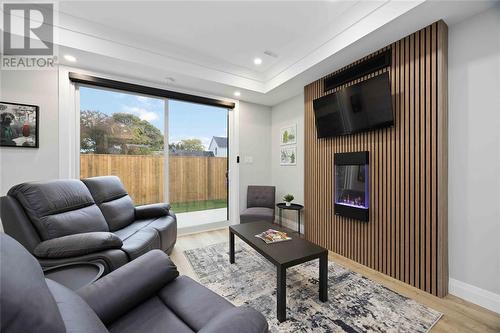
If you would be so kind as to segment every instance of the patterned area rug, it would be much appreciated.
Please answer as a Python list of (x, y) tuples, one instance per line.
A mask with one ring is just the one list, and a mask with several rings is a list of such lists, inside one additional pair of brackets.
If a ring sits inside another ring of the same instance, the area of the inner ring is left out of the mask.
[(279, 323), (276, 317), (276, 270), (274, 266), (247, 245), (237, 240), (234, 265), (229, 264), (228, 243), (217, 244), (184, 252), (202, 284), (237, 305), (247, 304), (264, 314), (268, 321), (271, 332), (427, 332), (441, 318), (441, 313), (390, 290), (379, 284), (330, 261), (329, 266), (329, 302), (321, 303), (318, 298), (318, 260), (313, 261), (287, 269), (287, 321)]

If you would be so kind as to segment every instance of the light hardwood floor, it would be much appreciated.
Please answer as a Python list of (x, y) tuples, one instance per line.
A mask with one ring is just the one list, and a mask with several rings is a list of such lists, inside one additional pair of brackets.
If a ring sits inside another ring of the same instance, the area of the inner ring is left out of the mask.
[[(451, 295), (441, 298), (436, 297), (390, 277), (334, 253), (330, 252), (328, 259), (363, 275), (368, 278), (381, 284), (388, 288), (413, 299), (434, 309), (443, 313), (444, 315), (430, 332), (434, 333), (478, 332), (485, 333), (500, 333), (500, 315), (480, 307)], [(187, 260), (183, 254), (184, 250), (202, 247), (223, 242), (228, 242), (228, 233), (227, 228), (218, 230), (183, 236), (179, 237), (171, 256), (181, 273), (196, 279), (196, 276)], [(240, 241), (236, 237), (236, 242)]]

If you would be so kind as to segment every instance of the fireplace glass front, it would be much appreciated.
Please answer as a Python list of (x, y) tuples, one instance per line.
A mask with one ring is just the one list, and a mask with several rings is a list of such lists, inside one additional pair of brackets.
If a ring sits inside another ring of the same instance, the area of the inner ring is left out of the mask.
[(336, 165), (336, 203), (349, 206), (361, 208), (368, 208), (368, 177), (369, 177), (367, 165)]
[(367, 151), (364, 152), (335, 153), (335, 175), (334, 204), (335, 214), (363, 221), (369, 221), (369, 155)]

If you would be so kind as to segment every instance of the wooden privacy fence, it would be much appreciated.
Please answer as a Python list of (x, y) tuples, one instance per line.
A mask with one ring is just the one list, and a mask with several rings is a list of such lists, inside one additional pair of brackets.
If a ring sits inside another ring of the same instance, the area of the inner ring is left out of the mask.
[[(101, 154), (80, 154), (80, 177), (85, 178), (106, 175), (116, 175), (120, 178), (137, 205), (160, 202), (164, 202), (164, 160), (163, 156), (151, 155), (123, 155)], [(223, 199), (227, 199), (227, 185), (226, 180), (227, 158), (221, 157), (173, 156), (169, 156), (169, 202), (174, 203)]]

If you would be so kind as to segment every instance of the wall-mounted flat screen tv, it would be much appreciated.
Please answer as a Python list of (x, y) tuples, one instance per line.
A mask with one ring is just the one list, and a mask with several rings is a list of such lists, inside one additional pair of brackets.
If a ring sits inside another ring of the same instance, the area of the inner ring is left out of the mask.
[(332, 137), (346, 135), (378, 128), (388, 127), (394, 124), (391, 93), (389, 79), (389, 73), (384, 73), (351, 86), (343, 88), (334, 93), (322, 97), (313, 101), (317, 132), (318, 138)]

